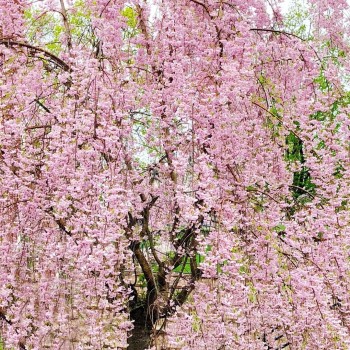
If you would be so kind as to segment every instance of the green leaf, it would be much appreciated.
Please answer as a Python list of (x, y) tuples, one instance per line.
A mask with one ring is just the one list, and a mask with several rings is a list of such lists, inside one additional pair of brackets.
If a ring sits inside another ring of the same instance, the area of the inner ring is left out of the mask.
[(282, 224), (277, 224), (279, 225), (276, 225), (273, 229), (275, 232), (280, 233), (285, 231), (286, 227)]
[(122, 16), (126, 17), (127, 19), (127, 24), (130, 28), (135, 29), (137, 26), (137, 13), (132, 7), (128, 6), (121, 11)]

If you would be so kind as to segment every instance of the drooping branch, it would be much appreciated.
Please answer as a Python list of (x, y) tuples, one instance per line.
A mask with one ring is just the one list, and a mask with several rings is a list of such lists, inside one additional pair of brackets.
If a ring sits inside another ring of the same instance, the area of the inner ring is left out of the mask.
[(68, 50), (71, 50), (72, 48), (72, 38), (70, 26), (68, 19), (67, 11), (65, 7), (64, 0), (60, 0), (61, 8), (61, 12), (65, 29), (67, 40), (67, 44)]
[(141, 31), (144, 36), (146, 40), (146, 46), (147, 54), (149, 55), (151, 54), (151, 50), (149, 40), (149, 35), (144, 16), (142, 7), (141, 6), (137, 4), (136, 6), (136, 10), (138, 15), (139, 24)]
[[(5, 321), (8, 325), (12, 326), (13, 324), (13, 322), (7, 318), (5, 313), (3, 309), (1, 307), (0, 309), (0, 320), (1, 320)], [(26, 347), (23, 342), (19, 342), (18, 345), (20, 350), (26, 350)], [(15, 328), (15, 330), (17, 334), (17, 330)]]
[(205, 4), (197, 0), (189, 0), (192, 2), (202, 7), (206, 13), (207, 13), (210, 18), (211, 20), (212, 18), (212, 17), (208, 8)]
[(10, 325), (12, 325), (13, 324), (11, 320), (7, 319), (6, 315), (5, 314), (5, 313), (1, 307), (0, 309), (0, 319), (1, 319)]
[(9, 38), (0, 38), (0, 45), (3, 45), (9, 48), (18, 47), (26, 48), (35, 52), (35, 53), (42, 54), (52, 61), (54, 63), (65, 71), (70, 72), (72, 71), (71, 67), (61, 59), (55, 55), (46, 50), (32, 45), (27, 43), (14, 40), (13, 40)]
[(267, 28), (251, 28), (250, 31), (261, 32), (266, 32), (278, 34), (287, 36), (288, 37), (294, 37), (302, 41), (306, 41), (306, 39), (304, 39), (301, 37), (295, 34), (288, 32), (280, 30), (278, 30)]
[(35, 99), (35, 102), (41, 107), (48, 113), (51, 113), (50, 109), (45, 106), (44, 104), (39, 101), (39, 99)]
[(260, 108), (266, 112), (270, 115), (278, 120), (286, 129), (287, 130), (293, 134), (297, 139), (301, 140), (302, 138), (293, 130), (289, 128), (287, 128), (283, 122), (283, 121), (279, 116), (274, 113), (273, 113), (265, 107), (260, 104), (256, 102), (252, 101), (252, 104)]

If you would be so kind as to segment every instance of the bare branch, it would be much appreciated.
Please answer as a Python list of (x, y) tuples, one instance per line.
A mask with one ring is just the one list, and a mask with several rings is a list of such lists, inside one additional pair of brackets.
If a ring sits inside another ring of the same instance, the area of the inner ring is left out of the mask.
[(294, 37), (302, 41), (307, 41), (301, 37), (296, 35), (292, 33), (287, 32), (279, 30), (272, 29), (266, 28), (251, 28), (250, 31), (263, 32), (268, 32), (277, 34), (284, 35), (288, 37)]
[(55, 55), (46, 50), (32, 45), (27, 43), (23, 42), (16, 41), (8, 38), (0, 38), (0, 45), (3, 45), (9, 48), (12, 47), (17, 47), (15, 46), (27, 48), (37, 53), (41, 53), (48, 58), (54, 63), (65, 71), (70, 72), (72, 71), (69, 65), (67, 64), (61, 59)]

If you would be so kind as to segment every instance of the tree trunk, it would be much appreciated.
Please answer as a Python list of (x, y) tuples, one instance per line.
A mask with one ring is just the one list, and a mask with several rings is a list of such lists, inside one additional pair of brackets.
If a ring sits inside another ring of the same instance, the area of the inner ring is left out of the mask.
[(128, 340), (128, 350), (144, 350), (149, 348), (151, 339), (150, 337), (151, 333), (148, 326), (147, 327), (146, 311), (143, 307), (139, 307), (131, 312), (131, 319), (134, 320), (134, 327), (131, 332), (131, 336)]

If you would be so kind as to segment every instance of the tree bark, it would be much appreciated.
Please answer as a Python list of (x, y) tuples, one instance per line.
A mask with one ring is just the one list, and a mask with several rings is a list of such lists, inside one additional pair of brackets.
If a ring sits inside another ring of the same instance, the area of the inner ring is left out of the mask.
[(147, 315), (146, 311), (144, 307), (140, 307), (131, 311), (131, 318), (134, 322), (134, 327), (131, 332), (131, 336), (128, 341), (129, 347), (128, 345), (128, 350), (144, 350), (149, 348), (151, 340), (151, 332), (147, 324)]

